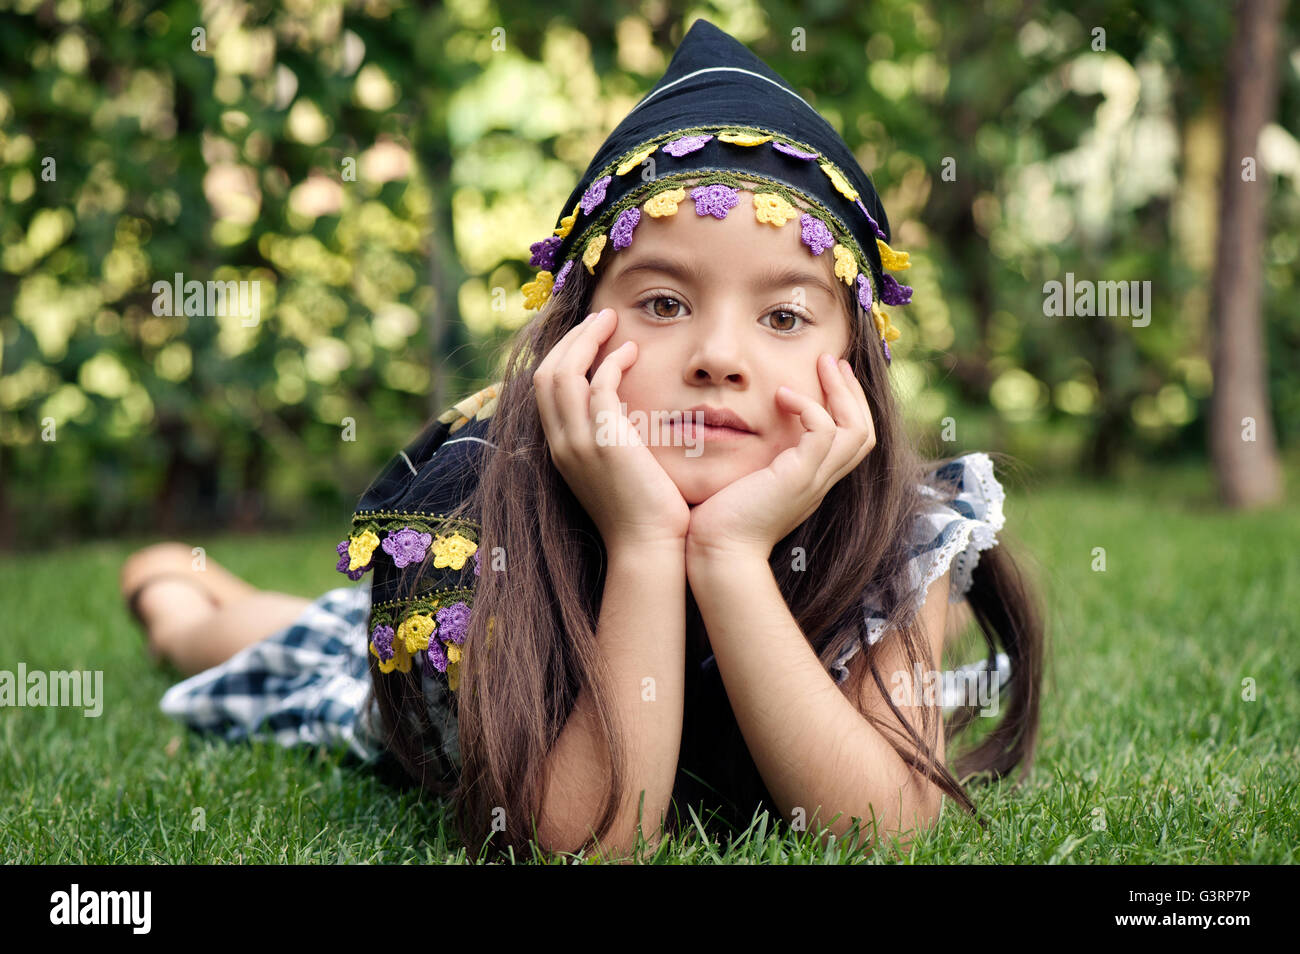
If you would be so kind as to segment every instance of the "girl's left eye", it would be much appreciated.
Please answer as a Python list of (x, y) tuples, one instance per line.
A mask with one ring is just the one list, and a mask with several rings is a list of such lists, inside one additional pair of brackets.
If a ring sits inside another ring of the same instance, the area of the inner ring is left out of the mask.
[[(789, 315), (802, 321), (803, 323), (797, 331), (788, 331), (782, 333), (789, 334), (797, 334), (801, 333), (804, 327), (815, 324), (807, 315), (792, 304), (780, 305), (767, 314), (772, 315), (780, 314), (785, 315)], [(779, 328), (773, 330), (782, 331)]]
[[(815, 323), (797, 306), (792, 303), (783, 303), (770, 311), (765, 315), (786, 315), (804, 322), (798, 329), (787, 330), (782, 328), (772, 327), (778, 333), (788, 336), (794, 336), (802, 333), (805, 327)], [(636, 303), (637, 307), (643, 309), (649, 304), (667, 301), (672, 303), (677, 311), (683, 306), (680, 299), (667, 295), (654, 294), (642, 299)], [(663, 316), (652, 310), (651, 315), (652, 319), (666, 321), (677, 316)]]

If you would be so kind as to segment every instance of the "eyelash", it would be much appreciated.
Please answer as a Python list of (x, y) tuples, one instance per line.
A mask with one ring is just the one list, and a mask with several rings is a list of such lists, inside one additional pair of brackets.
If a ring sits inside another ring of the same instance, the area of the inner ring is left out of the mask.
[[(773, 328), (778, 334), (789, 337), (798, 336), (815, 323), (807, 313), (792, 303), (781, 303), (766, 313), (786, 312), (802, 320), (804, 324), (795, 331), (784, 331)], [(681, 304), (682, 300), (673, 295), (657, 293), (653, 293), (636, 302), (636, 307), (643, 308), (649, 303), (659, 300), (671, 300)], [(674, 320), (650, 314), (651, 320), (662, 323)]]

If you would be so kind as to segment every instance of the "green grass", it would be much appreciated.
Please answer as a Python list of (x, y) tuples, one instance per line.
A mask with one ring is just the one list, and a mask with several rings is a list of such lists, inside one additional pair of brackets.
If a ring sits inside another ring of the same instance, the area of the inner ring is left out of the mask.
[[(1294, 863), (1300, 838), (1299, 629), (1293, 598), (1300, 588), (1300, 504), (1257, 515), (1231, 516), (1215, 510), (1204, 475), (1181, 469), (1136, 474), (1121, 485), (1026, 487), (1008, 479), (1008, 540), (1044, 585), (1049, 609), (1049, 667), (1036, 767), (1024, 786), (976, 786), (970, 790), (989, 825), (985, 832), (949, 802), (936, 828), (917, 838), (906, 861), (927, 863)], [(5, 709), (0, 715), (0, 860), (11, 863), (206, 863), (435, 862), (467, 860), (445, 819), (445, 804), (390, 786), (337, 751), (283, 749), (272, 743), (232, 744), (188, 732), (157, 709), (158, 699), (178, 675), (151, 667), (115, 589), (120, 561), (144, 540), (71, 547), (0, 560), (3, 614), (0, 669), (103, 670), (105, 703), (99, 719), (60, 708)], [(292, 536), (193, 540), (219, 561), (260, 585), (313, 597), (344, 580), (331, 567), (336, 531)], [(877, 863), (891, 860), (885, 851), (868, 858), (844, 843), (828, 847), (762, 819), (727, 851), (697, 831), (661, 846), (654, 860), (688, 863)], [(1094, 571), (1094, 547), (1105, 547), (1106, 571)], [(1245, 679), (1254, 679), (1255, 701), (1242, 700)]]

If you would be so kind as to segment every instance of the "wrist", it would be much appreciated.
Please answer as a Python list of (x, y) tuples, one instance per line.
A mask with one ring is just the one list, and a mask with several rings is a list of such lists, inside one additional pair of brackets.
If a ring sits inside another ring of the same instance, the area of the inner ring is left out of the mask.
[(624, 560), (641, 561), (669, 558), (684, 560), (686, 538), (667, 536), (650, 538), (625, 538), (611, 542), (606, 548), (608, 557), (611, 562)]
[(771, 548), (764, 549), (757, 544), (743, 543), (731, 540), (712, 540), (703, 537), (688, 535), (685, 542), (685, 553), (688, 565), (693, 564), (700, 567), (728, 566), (746, 563), (761, 563), (766, 565), (770, 557)]

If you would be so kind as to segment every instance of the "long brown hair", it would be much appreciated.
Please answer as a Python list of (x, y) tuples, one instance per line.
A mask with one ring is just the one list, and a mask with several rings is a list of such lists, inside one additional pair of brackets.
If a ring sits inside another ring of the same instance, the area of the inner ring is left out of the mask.
[[(413, 779), (430, 792), (452, 796), (459, 835), (472, 851), (523, 849), (534, 840), (543, 797), (544, 763), (583, 687), (589, 688), (605, 744), (608, 785), (594, 837), (604, 839), (616, 816), (626, 769), (607, 686), (601, 681), (596, 629), (607, 555), (600, 534), (550, 459), (531, 380), (538, 363), (587, 312), (598, 279), (580, 266), (512, 341), (487, 439), (498, 448), (484, 453), (477, 491), (460, 509), (480, 512), (483, 556), (456, 694), (457, 736), (462, 763), (458, 775), (440, 752), (439, 728), (429, 720), (418, 665), (408, 674), (380, 674), (372, 657), (371, 672), (390, 750)], [(963, 784), (1002, 778), (1020, 764), (1019, 783), (1031, 764), (1036, 740), (1045, 633), (1033, 591), (1002, 544), (980, 554), (967, 600), (988, 648), (990, 669), (999, 646), (1009, 657), (1012, 675), (1001, 696), (1002, 718), (979, 745), (942, 765), (934, 753), (941, 725), (947, 741), (974, 721), (976, 707), (959, 708), (945, 726), (938, 705), (924, 707), (920, 734), (901, 715), (882, 679), (878, 659), (884, 640), (869, 646), (862, 606), (864, 587), (881, 597), (891, 625), (885, 639), (903, 639), (909, 667), (931, 668), (931, 658), (907, 597), (911, 522), (926, 504), (916, 484), (948, 460), (922, 461), (906, 438), (878, 338), (866, 332), (871, 323), (846, 285), (845, 306), (854, 317), (847, 359), (864, 387), (877, 433), (876, 445), (861, 463), (829, 490), (818, 510), (775, 547), (769, 564), (792, 615), (826, 668), (855, 640), (867, 665), (840, 687), (856, 701), (867, 672), (890, 706), (892, 720), (870, 719), (905, 761), (984, 825)], [(748, 823), (758, 806), (781, 816), (749, 754), (716, 672), (702, 671), (708, 636), (687, 586), (687, 687), (681, 755), (666, 832), (681, 831), (688, 803), (733, 830)], [(503, 546), (507, 572), (489, 572), (489, 552)], [(788, 555), (801, 546), (808, 566), (796, 568)], [(492, 644), (486, 646), (488, 618), (495, 619)], [(934, 484), (938, 492), (952, 494), (952, 484)]]

